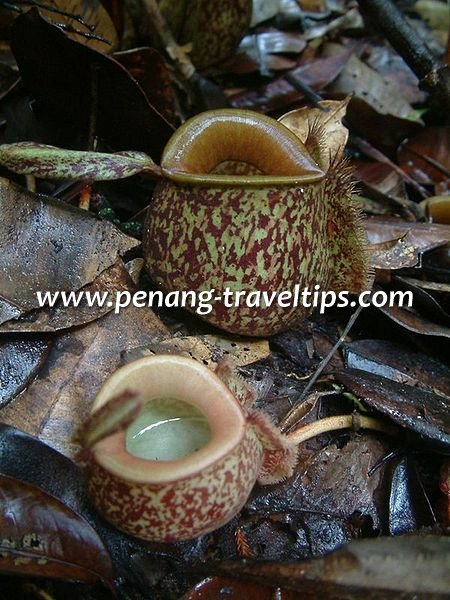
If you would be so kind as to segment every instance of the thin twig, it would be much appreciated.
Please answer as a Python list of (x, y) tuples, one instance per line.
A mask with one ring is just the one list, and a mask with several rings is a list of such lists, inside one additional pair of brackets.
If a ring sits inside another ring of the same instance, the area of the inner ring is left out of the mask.
[(334, 355), (340, 346), (345, 340), (345, 338), (348, 334), (362, 310), (364, 306), (359, 305), (357, 309), (354, 313), (350, 318), (342, 334), (339, 339), (330, 351), (328, 355), (322, 360), (314, 374), (301, 394), (298, 398), (295, 403), (297, 404), (303, 401), (306, 396)]
[(292, 73), (288, 71), (284, 75), (284, 79), (295, 89), (300, 92), (305, 96), (312, 106), (321, 110), (324, 112), (328, 112), (329, 108), (325, 106), (321, 105), (322, 97), (317, 93), (309, 86), (305, 83), (295, 77)]
[(352, 136), (352, 143), (360, 150), (369, 157), (389, 166), (424, 198), (428, 198), (431, 194), (424, 188), (413, 178), (396, 164), (392, 161), (380, 151), (371, 145), (370, 143), (363, 139), (356, 136)]
[(423, 160), (447, 177), (450, 178), (450, 170), (446, 166), (425, 154), (421, 154), (411, 147), (407, 147), (407, 151)]

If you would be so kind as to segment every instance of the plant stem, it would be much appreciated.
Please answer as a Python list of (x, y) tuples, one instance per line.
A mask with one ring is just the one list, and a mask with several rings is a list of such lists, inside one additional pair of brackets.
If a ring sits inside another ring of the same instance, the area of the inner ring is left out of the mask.
[(398, 433), (398, 429), (386, 422), (376, 418), (364, 416), (357, 414), (350, 414), (346, 415), (341, 415), (324, 418), (298, 428), (287, 435), (287, 439), (292, 443), (299, 444), (318, 435), (337, 430), (352, 428), (356, 430), (362, 429), (372, 429), (390, 435), (394, 435)]

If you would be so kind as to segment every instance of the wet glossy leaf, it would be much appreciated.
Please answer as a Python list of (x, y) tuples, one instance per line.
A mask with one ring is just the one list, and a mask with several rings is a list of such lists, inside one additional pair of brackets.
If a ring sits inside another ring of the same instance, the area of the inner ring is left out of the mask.
[(44, 179), (64, 179), (75, 181), (87, 179), (95, 181), (113, 180), (126, 178), (141, 173), (159, 174), (159, 170), (150, 157), (143, 153), (130, 151), (112, 154), (92, 152), (74, 151), (47, 145), (30, 142), (17, 142), (19, 143), (0, 145), (0, 164), (13, 172), (21, 174), (31, 174)]
[(403, 457), (397, 461), (393, 469), (389, 501), (389, 533), (392, 535), (400, 535), (418, 530), (422, 527), (434, 525), (435, 521), (434, 515), (429, 500), (426, 496), (423, 486), (419, 479), (417, 471), (412, 463), (411, 459), (407, 457)]
[[(38, 101), (40, 106), (55, 119), (59, 119), (64, 125), (65, 135), (72, 133), (75, 139), (81, 134), (87, 140), (92, 110), (96, 107), (96, 134), (116, 150), (139, 150), (149, 154), (158, 162), (163, 148), (173, 130), (171, 126), (152, 106), (139, 86), (126, 70), (114, 59), (67, 38), (61, 30), (45, 21), (34, 10), (17, 18), (13, 27), (11, 45), (23, 79), (27, 87)], [(95, 102), (92, 95), (93, 86), (96, 90)], [(41, 76), (45, 70), (46, 76)]]
[(424, 442), (431, 447), (446, 454), (450, 453), (450, 398), (395, 382), (383, 377), (356, 369), (347, 369), (347, 370), (335, 373), (335, 378), (354, 394), (360, 398), (370, 407), (383, 414), (402, 427), (416, 434), (418, 438), (410, 438), (417, 443)]
[(4, 406), (30, 383), (42, 367), (48, 355), (50, 347), (50, 341), (43, 339), (14, 338), (10, 337), (8, 339), (4, 338), (0, 338), (0, 408)]
[(291, 32), (275, 31), (267, 31), (263, 32), (256, 32), (244, 37), (239, 46), (239, 52), (245, 52), (250, 59), (254, 61), (255, 65), (262, 73), (266, 73), (270, 69), (282, 68), (283, 63), (279, 64), (274, 60), (274, 54), (289, 53), (300, 54), (306, 46), (306, 42), (300, 35)]
[[(244, 598), (247, 600), (273, 600), (275, 591), (273, 588), (255, 583), (247, 582), (231, 578), (213, 577), (204, 580), (198, 584), (189, 592), (184, 595), (180, 600), (241, 600)], [(294, 600), (292, 592), (281, 590), (277, 590), (277, 600)]]
[(0, 183), (0, 205), (2, 216), (0, 223), (0, 295), (19, 309), (21, 315), (39, 306), (36, 291), (76, 290), (90, 282), (117, 260), (117, 256), (136, 246), (137, 240), (124, 235), (107, 221), (100, 221), (87, 212), (74, 208), (55, 199), (39, 197), (1, 178)]
[(412, 351), (405, 346), (388, 340), (368, 339), (370, 340), (356, 340), (344, 346), (346, 364), (349, 368), (362, 370), (402, 383), (443, 394), (450, 397), (450, 371), (449, 367), (424, 353)]
[(0, 540), (0, 570), (4, 573), (11, 573), (92, 582), (100, 580), (111, 589), (113, 588), (113, 576), (111, 560), (107, 551), (99, 537), (88, 523), (58, 500), (39, 489), (31, 485), (0, 474), (0, 514), (2, 518), (2, 524)]

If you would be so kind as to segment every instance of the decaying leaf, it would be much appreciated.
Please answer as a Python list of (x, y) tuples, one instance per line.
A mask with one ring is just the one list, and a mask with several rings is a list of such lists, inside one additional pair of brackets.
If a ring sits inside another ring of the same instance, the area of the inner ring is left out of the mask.
[(153, 175), (159, 175), (159, 170), (150, 157), (141, 152), (121, 152), (113, 154), (69, 150), (32, 142), (17, 142), (19, 143), (0, 145), (0, 164), (13, 172), (20, 174), (31, 174), (44, 179), (57, 179), (77, 181), (86, 179), (96, 181), (123, 179), (141, 173), (149, 173)]
[[(379, 469), (370, 477), (369, 472), (386, 454), (385, 445), (371, 435), (365, 434), (360, 436), (355, 435), (345, 445), (336, 443), (326, 444), (326, 438), (322, 438), (316, 446), (300, 445), (299, 450), (299, 460), (293, 476), (286, 481), (276, 486), (260, 487), (255, 490), (247, 506), (248, 510), (262, 514), (273, 513), (287, 513), (294, 521), (291, 526), (296, 533), (295, 551), (297, 556), (305, 557), (318, 554), (332, 550), (358, 534), (357, 530), (352, 530), (350, 523), (355, 514), (360, 515), (362, 522), (366, 518), (373, 528), (381, 530), (384, 507), (376, 493), (380, 488), (383, 475), (383, 468)], [(260, 558), (272, 556), (269, 548), (266, 553), (258, 554)], [(257, 548), (256, 542), (249, 533), (249, 543)], [(339, 436), (338, 431), (334, 435)]]
[[(75, 456), (80, 448), (76, 434), (89, 415), (92, 401), (105, 379), (120, 366), (122, 353), (154, 343), (155, 339), (167, 335), (167, 331), (151, 310), (147, 308), (137, 308), (131, 305), (117, 313), (112, 312), (94, 322), (60, 336), (53, 346), (48, 358), (45, 375), (40, 377), (12, 403), (2, 409), (1, 420), (6, 424), (13, 426), (39, 438), (68, 456)], [(136, 289), (131, 286), (127, 288), (132, 292)]]
[[(366, 64), (353, 54), (340, 74), (330, 87), (330, 91), (335, 94), (342, 94), (346, 96), (352, 94), (358, 97), (378, 112), (382, 114), (387, 114), (404, 119), (414, 120), (414, 112), (412, 107), (397, 90), (393, 82), (385, 80), (381, 75)], [(343, 48), (338, 48), (337, 52), (343, 52)], [(332, 47), (330, 45), (329, 53)]]
[(270, 354), (269, 344), (267, 340), (252, 339), (242, 340), (238, 338), (234, 339), (216, 335), (201, 335), (195, 336), (172, 337), (156, 341), (147, 348), (139, 349), (127, 358), (132, 360), (139, 356), (143, 356), (151, 354), (170, 353), (179, 354), (193, 358), (210, 366), (216, 366), (222, 359), (226, 359), (236, 366), (244, 366), (265, 358)]
[(369, 600), (384, 599), (401, 600), (410, 595), (419, 598), (443, 599), (447, 597), (450, 586), (450, 537), (410, 535), (386, 538), (355, 540), (335, 552), (313, 560), (287, 564), (274, 562), (249, 561), (241, 562), (236, 561), (209, 563), (203, 567), (203, 572), (237, 577), (258, 582), (263, 581), (267, 584), (297, 590), (305, 600), (314, 600), (318, 597), (327, 597), (339, 600), (350, 598), (357, 600)]
[(342, 158), (348, 138), (348, 129), (342, 124), (342, 120), (345, 116), (348, 103), (350, 98), (343, 101), (338, 101), (324, 100), (319, 103), (321, 108), (302, 108), (294, 110), (282, 116), (278, 120), (292, 131), (305, 143), (311, 131), (319, 131), (321, 143), (317, 149), (318, 155), (318, 161), (321, 167), (326, 171), (328, 170), (331, 160), (335, 161)]
[[(60, 298), (53, 307), (46, 306), (42, 308), (29, 311), (22, 317), (4, 322), (0, 326), (0, 333), (52, 332), (86, 324), (101, 317), (114, 309), (114, 299), (118, 293), (127, 289), (130, 283), (129, 275), (121, 259), (118, 259), (115, 264), (101, 272), (92, 283), (88, 284), (73, 294), (74, 301), (66, 307)], [(92, 302), (92, 298), (98, 298), (98, 302)]]
[(0, 179), (0, 206), (2, 217), (0, 224), (0, 295), (19, 309), (21, 315), (40, 306), (36, 292), (77, 290), (92, 281), (104, 270), (116, 262), (118, 255), (138, 245), (138, 241), (123, 234), (109, 222), (98, 220), (89, 213), (72, 207), (55, 199), (39, 197), (17, 186), (5, 179)]
[(364, 225), (369, 244), (369, 249), (371, 254), (370, 262), (373, 267), (383, 269), (397, 269), (414, 266), (418, 263), (420, 254), (424, 252), (444, 245), (450, 242), (450, 227), (444, 225), (406, 222), (399, 219), (386, 220), (375, 218), (364, 220)]
[[(236, 108), (250, 108), (264, 112), (269, 112), (278, 110), (288, 107), (302, 99), (305, 96), (282, 76), (256, 90), (245, 91), (234, 95), (230, 98), (232, 106)], [(351, 52), (335, 56), (316, 59), (289, 71), (290, 76), (294, 81), (298, 79), (299, 85), (306, 84), (314, 90), (321, 90), (337, 77), (349, 58)]]
[(411, 439), (418, 442), (424, 442), (433, 448), (446, 454), (450, 454), (450, 398), (393, 381), (384, 377), (356, 369), (349, 369), (335, 373), (335, 378), (354, 394), (360, 398), (370, 407), (383, 414), (396, 423), (417, 436)]
[(32, 339), (8, 337), (8, 339), (0, 338), (0, 408), (4, 406), (21, 391), (23, 390), (39, 371), (45, 362), (49, 352), (50, 346), (49, 340), (40, 338)]
[(401, 167), (408, 173), (418, 181), (427, 185), (444, 185), (441, 194), (450, 187), (450, 127), (428, 127), (404, 142), (400, 147), (398, 153), (398, 160)]
[(58, 500), (38, 488), (7, 476), (0, 474), (0, 514), (1, 518), (0, 553), (0, 572), (34, 576), (76, 580), (91, 583), (100, 580), (112, 590), (114, 585), (111, 560), (107, 551), (99, 537), (88, 523)]
[(407, 330), (421, 335), (430, 336), (435, 336), (445, 338), (450, 338), (450, 327), (432, 321), (410, 310), (401, 308), (398, 306), (391, 306), (386, 305), (382, 306), (378, 306), (377, 309), (390, 319)]
[(247, 600), (274, 600), (274, 593), (277, 593), (277, 600), (294, 600), (292, 593), (280, 590), (275, 591), (273, 587), (258, 584), (258, 583), (242, 581), (231, 577), (210, 577), (197, 584), (195, 588), (185, 594), (181, 600), (217, 600), (224, 597), (228, 600), (241, 600), (244, 598)]
[(408, 350), (406, 346), (388, 340), (366, 339), (352, 341), (344, 346), (346, 364), (349, 368), (362, 370), (385, 377), (397, 382), (419, 387), (426, 390), (442, 394), (450, 397), (450, 367), (425, 354)]

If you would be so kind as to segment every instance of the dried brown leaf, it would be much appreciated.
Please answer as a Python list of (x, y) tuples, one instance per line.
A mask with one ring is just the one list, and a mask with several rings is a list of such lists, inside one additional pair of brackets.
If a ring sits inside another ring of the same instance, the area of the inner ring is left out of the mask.
[(57, 200), (35, 196), (5, 179), (0, 179), (0, 208), (2, 215), (0, 223), (0, 295), (18, 309), (23, 314), (39, 306), (37, 291), (43, 291), (76, 290), (91, 282), (103, 271), (116, 262), (118, 255), (138, 245), (138, 241), (123, 234), (109, 222), (98, 220), (89, 213), (72, 207)]
[(319, 164), (327, 172), (331, 162), (342, 158), (348, 138), (348, 130), (342, 123), (350, 98), (340, 101), (326, 100), (319, 103), (321, 108), (313, 108), (305, 107), (291, 111), (279, 118), (278, 120), (292, 131), (305, 143), (308, 137), (312, 131), (320, 134), (320, 144), (319, 149), (320, 155)]

